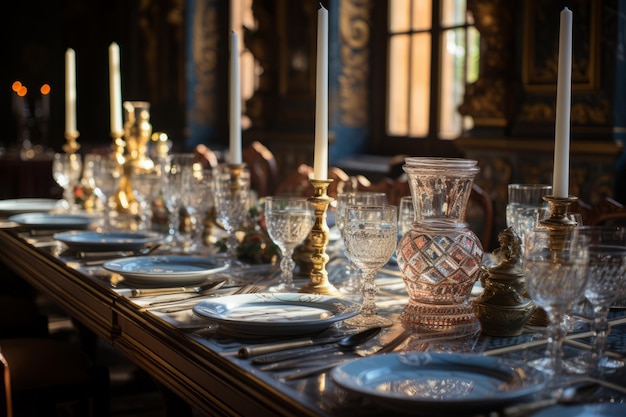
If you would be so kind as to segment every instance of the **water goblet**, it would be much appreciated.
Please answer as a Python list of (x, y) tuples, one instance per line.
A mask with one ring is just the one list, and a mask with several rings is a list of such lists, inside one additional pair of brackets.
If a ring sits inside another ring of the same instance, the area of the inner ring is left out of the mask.
[(237, 175), (232, 175), (229, 170), (216, 172), (214, 180), (214, 195), (217, 220), (221, 223), (228, 236), (226, 241), (228, 262), (230, 267), (236, 266), (237, 262), (237, 255), (238, 241), (236, 233), (243, 224), (247, 215), (250, 192), (250, 179), (249, 172), (244, 169)]
[(112, 218), (111, 214), (113, 209), (111, 198), (115, 192), (119, 189), (120, 180), (122, 175), (122, 167), (114, 157), (110, 156), (93, 156), (87, 163), (93, 177), (94, 193), (99, 197), (103, 204), (104, 217), (102, 227), (103, 231), (111, 228), (111, 222)]
[(375, 326), (388, 327), (392, 325), (392, 321), (379, 315), (375, 300), (378, 289), (375, 280), (378, 270), (388, 262), (395, 250), (397, 242), (397, 207), (392, 205), (382, 205), (380, 206), (348, 206), (346, 210), (346, 217), (343, 229), (343, 239), (350, 258), (360, 270), (363, 276), (363, 283), (362, 287), (363, 303), (360, 314), (344, 321), (347, 325), (359, 327), (371, 327)]
[(213, 209), (215, 204), (213, 178), (213, 170), (209, 168), (204, 168), (199, 164), (195, 164), (193, 175), (191, 182), (191, 189), (186, 198), (185, 204), (189, 207), (190, 214), (193, 218), (194, 227), (193, 248), (200, 251), (205, 245), (205, 238), (210, 231), (205, 227), (207, 218), (211, 209)]
[(615, 370), (625, 365), (623, 360), (608, 358), (605, 354), (607, 340), (610, 330), (608, 320), (608, 315), (610, 307), (620, 296), (622, 289), (626, 283), (626, 228), (609, 226), (581, 226), (578, 231), (579, 235), (588, 237), (589, 264), (588, 275), (584, 292), (584, 296), (593, 309), (593, 318), (592, 329), (594, 336), (592, 350), (575, 359), (573, 363), (578, 364), (581, 372), (588, 372), (602, 374), (608, 371)]
[(523, 255), (525, 242), (525, 236), (536, 227), (539, 221), (547, 216), (550, 209), (549, 204), (542, 199), (552, 191), (552, 186), (544, 184), (508, 184), (508, 202), (506, 208), (506, 223), (507, 227), (511, 227), (520, 238), (522, 246), (521, 252)]
[[(358, 191), (344, 192), (338, 193), (336, 206), (335, 221), (338, 231), (342, 236), (346, 217), (346, 208), (351, 205), (382, 205), (386, 203), (386, 194), (382, 192)], [(362, 282), (360, 272), (350, 258), (345, 248), (345, 242), (343, 246), (344, 254), (349, 262), (345, 269), (345, 273), (348, 277), (342, 284), (339, 290), (344, 293), (356, 293), (360, 291)]]
[(282, 257), (280, 264), (281, 274), (279, 283), (267, 289), (271, 292), (296, 292), (296, 287), (293, 281), (293, 271), (295, 267), (295, 262), (292, 257), (296, 246), (303, 242), (310, 232), (315, 220), (314, 208), (306, 197), (282, 197), (270, 196), (265, 198), (264, 216), (268, 234), (281, 251)]
[(523, 261), (526, 289), (533, 302), (547, 313), (548, 318), (547, 339), (548, 344), (545, 357), (532, 361), (531, 365), (551, 375), (562, 374), (565, 368), (562, 356), (562, 345), (567, 331), (562, 324), (564, 317), (582, 297), (587, 278), (587, 268), (589, 256), (585, 239), (578, 234), (576, 228), (552, 230), (544, 227), (539, 227), (530, 232), (526, 237), (526, 248)]
[(170, 240), (173, 247), (177, 249), (184, 249), (186, 244), (186, 237), (181, 234), (180, 216), (181, 212), (184, 208), (183, 200), (190, 191), (190, 186), (193, 174), (193, 166), (195, 157), (193, 153), (175, 153), (167, 157), (165, 162), (162, 179), (162, 192), (164, 201), (170, 216)]
[(69, 154), (65, 153), (55, 153), (52, 165), (52, 172), (53, 178), (57, 184), (63, 188), (63, 199), (65, 200), (67, 209), (71, 211), (75, 210), (75, 206), (74, 189), (78, 182), (82, 171), (82, 162), (81, 155), (76, 153)]
[(415, 220), (415, 211), (413, 203), (413, 200), (411, 196), (405, 196), (401, 198), (399, 207), (398, 222), (399, 236), (403, 236), (410, 230), (412, 225)]

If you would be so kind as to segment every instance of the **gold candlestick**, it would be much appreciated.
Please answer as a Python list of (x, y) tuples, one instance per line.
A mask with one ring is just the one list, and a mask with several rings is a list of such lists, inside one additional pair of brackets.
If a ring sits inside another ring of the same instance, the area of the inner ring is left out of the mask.
[(327, 190), (332, 180), (323, 180), (311, 179), (310, 182), (314, 188), (314, 196), (308, 199), (314, 207), (315, 211), (315, 221), (309, 236), (313, 252), (311, 259), (313, 266), (310, 275), (310, 281), (298, 291), (302, 293), (310, 293), (336, 296), (341, 293), (328, 280), (328, 274), (325, 267), (329, 260), (326, 250), (329, 240), (329, 230), (326, 220), (326, 213), (328, 206), (334, 199), (327, 195)]
[(567, 211), (569, 205), (577, 201), (577, 197), (573, 196), (564, 197), (544, 196), (544, 200), (547, 201), (550, 206), (550, 215), (547, 219), (540, 220), (540, 224), (550, 230), (550, 242), (552, 250), (559, 251), (563, 249), (564, 240), (567, 233), (569, 231), (578, 225), (577, 222), (569, 217)]
[[(577, 201), (577, 197), (573, 196), (564, 197), (544, 196), (543, 198), (550, 206), (550, 217), (539, 221), (540, 224), (550, 230), (550, 249), (553, 251), (563, 251), (565, 239), (567, 232), (577, 226), (577, 222), (569, 217), (567, 211), (569, 205)], [(538, 306), (533, 312), (527, 323), (533, 326), (546, 326), (548, 322), (547, 312)]]
[(241, 187), (239, 179), (242, 173), (246, 166), (245, 163), (238, 164), (234, 164), (230, 163), (232, 164), (228, 164), (228, 168), (230, 175), (231, 180), (230, 182), (231, 192), (238, 192)]
[(72, 132), (65, 132), (65, 136), (67, 143), (62, 146), (64, 147), (62, 147), (66, 154), (73, 154), (77, 152), (80, 148), (80, 144), (78, 144), (77, 139), (79, 137), (79, 133), (78, 131), (74, 131)]

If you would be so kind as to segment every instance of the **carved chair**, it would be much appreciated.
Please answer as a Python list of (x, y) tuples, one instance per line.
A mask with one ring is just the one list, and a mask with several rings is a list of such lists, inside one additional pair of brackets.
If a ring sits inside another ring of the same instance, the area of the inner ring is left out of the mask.
[(279, 180), (279, 173), (275, 157), (269, 149), (258, 141), (254, 141), (242, 150), (242, 158), (250, 173), (250, 178), (251, 188), (257, 192), (259, 197), (269, 196), (274, 194)]

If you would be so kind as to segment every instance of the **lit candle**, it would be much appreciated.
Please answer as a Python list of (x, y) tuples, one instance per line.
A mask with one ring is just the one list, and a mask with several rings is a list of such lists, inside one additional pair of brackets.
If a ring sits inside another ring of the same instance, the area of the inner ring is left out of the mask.
[(74, 49), (68, 48), (65, 54), (65, 133), (71, 135), (75, 134), (76, 130), (76, 76), (75, 53)]
[(229, 120), (230, 124), (229, 135), (229, 157), (231, 164), (241, 164), (242, 160), (241, 121), (241, 105), (240, 82), (239, 54), (238, 41), (238, 37), (235, 32), (231, 32), (230, 43), (230, 68), (229, 101)]
[(572, 54), (572, 13), (566, 6), (560, 14), (559, 52), (558, 61), (558, 75), (557, 90), (555, 136), (553, 183), (553, 192), (555, 197), (560, 198), (568, 198), (569, 176), (570, 121), (571, 95), (571, 76)]
[(110, 104), (110, 128), (112, 134), (118, 134), (123, 132), (122, 121), (122, 105), (121, 92), (120, 69), (120, 51), (117, 43), (113, 42), (109, 47), (109, 60)]
[(314, 179), (323, 180), (327, 179), (328, 173), (328, 69), (328, 12), (321, 4), (318, 13), (317, 38), (316, 93), (315, 134), (314, 159)]

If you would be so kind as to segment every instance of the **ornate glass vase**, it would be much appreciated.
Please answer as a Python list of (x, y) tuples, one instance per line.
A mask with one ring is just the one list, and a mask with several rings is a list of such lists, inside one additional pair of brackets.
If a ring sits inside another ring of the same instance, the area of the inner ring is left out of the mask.
[(476, 161), (458, 158), (411, 157), (405, 159), (404, 170), (407, 174), (415, 211), (415, 221), (409, 231), (402, 236), (397, 249), (397, 259), (410, 298), (401, 315), (401, 321), (406, 328), (427, 332), (443, 332), (461, 336), (478, 333), (480, 324), (468, 299), (472, 288), (479, 276), (483, 253), (482, 243), (465, 221), (466, 208), (475, 176), (480, 170)]

